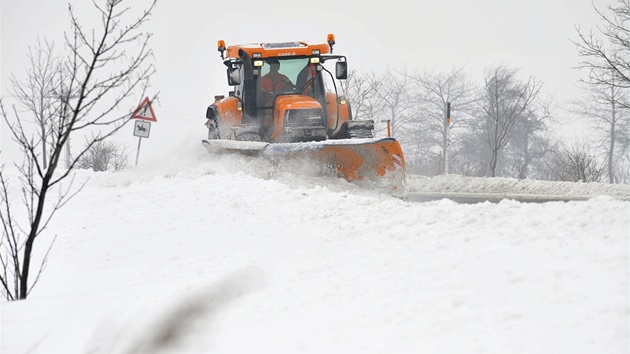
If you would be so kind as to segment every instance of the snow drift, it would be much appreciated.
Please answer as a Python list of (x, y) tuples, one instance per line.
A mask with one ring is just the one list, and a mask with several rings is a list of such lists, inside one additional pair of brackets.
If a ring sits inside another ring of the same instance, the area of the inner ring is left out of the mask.
[(245, 157), (209, 156), (198, 150), (125, 173), (79, 173), (77, 178), (91, 181), (54, 219), (37, 250), (43, 253), (46, 243), (58, 236), (42, 279), (27, 301), (2, 303), (2, 353), (332, 353), (616, 353), (628, 350), (630, 203), (603, 195), (586, 201), (525, 203), (507, 200), (499, 203), (457, 204), (447, 199), (417, 204), (361, 188), (341, 180), (330, 181), (276, 168)]

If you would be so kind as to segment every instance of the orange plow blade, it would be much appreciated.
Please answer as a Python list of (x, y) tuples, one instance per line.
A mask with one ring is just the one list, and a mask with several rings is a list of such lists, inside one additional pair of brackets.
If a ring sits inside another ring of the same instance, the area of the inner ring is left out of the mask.
[(363, 139), (329, 140), (321, 142), (303, 143), (292, 143), (270, 144), (263, 149), (263, 155), (272, 159), (303, 158), (312, 160), (333, 170), (337, 175), (351, 182), (374, 184), (378, 187), (383, 187), (389, 190), (403, 192), (405, 188), (406, 170), (404, 156), (398, 141), (392, 138), (384, 138), (382, 139)]

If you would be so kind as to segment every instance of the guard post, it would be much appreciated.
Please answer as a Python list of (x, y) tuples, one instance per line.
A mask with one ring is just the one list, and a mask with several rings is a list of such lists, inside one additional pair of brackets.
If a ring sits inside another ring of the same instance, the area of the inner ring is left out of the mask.
[(445, 124), (444, 147), (444, 174), (447, 175), (449, 174), (449, 152), (448, 152), (450, 144), (450, 130), (451, 118), (450, 113), (451, 107), (451, 103), (447, 101), (445, 109)]

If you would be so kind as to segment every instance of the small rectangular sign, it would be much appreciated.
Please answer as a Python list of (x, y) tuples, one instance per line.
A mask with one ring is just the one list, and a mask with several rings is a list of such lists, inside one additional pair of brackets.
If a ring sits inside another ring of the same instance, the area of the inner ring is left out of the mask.
[(146, 121), (139, 120), (135, 120), (137, 121), (134, 121), (134, 136), (136, 136), (144, 138), (148, 138), (149, 136), (151, 123)]

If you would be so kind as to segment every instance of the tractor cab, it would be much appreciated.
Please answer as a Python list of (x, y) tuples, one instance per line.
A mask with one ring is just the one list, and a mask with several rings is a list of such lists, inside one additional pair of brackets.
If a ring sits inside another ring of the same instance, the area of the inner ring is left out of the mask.
[[(340, 103), (345, 104), (345, 100), (339, 98), (333, 79), (345, 79), (347, 75), (346, 57), (327, 55), (331, 49), (332, 44), (312, 44), (301, 42), (278, 43), (232, 46), (226, 49), (223, 41), (219, 41), (219, 50), (227, 67), (228, 84), (233, 87), (230, 97), (237, 100), (243, 117), (231, 128), (232, 140), (255, 140), (271, 142), (297, 142), (325, 140), (331, 138), (341, 130), (341, 125), (351, 117), (348, 106), (340, 116)], [(324, 67), (324, 62), (333, 59), (337, 61), (334, 75)], [(333, 83), (334, 92), (327, 93), (325, 82)]]

